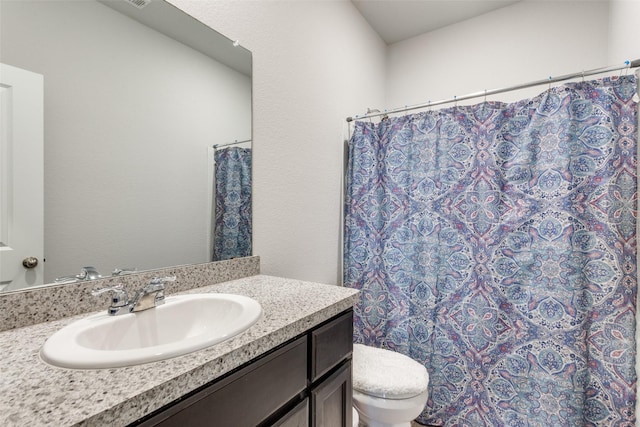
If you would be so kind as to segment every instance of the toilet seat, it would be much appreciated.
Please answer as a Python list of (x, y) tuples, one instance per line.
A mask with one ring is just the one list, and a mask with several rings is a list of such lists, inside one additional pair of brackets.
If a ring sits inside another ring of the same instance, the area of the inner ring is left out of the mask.
[(396, 400), (412, 398), (422, 394), (427, 390), (429, 378), (424, 366), (407, 356), (393, 351), (357, 344), (353, 345), (353, 388), (359, 392), (373, 397)]

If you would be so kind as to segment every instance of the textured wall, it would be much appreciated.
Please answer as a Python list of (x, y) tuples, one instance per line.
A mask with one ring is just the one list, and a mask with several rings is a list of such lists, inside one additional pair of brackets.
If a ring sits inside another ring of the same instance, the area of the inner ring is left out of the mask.
[[(513, 5), (392, 45), (389, 49), (388, 63), (387, 108), (416, 104), (499, 88), (607, 65), (608, 3), (600, 1), (523, 1)], [(489, 100), (513, 101), (547, 89), (543, 86), (535, 88), (493, 96)], [(482, 102), (477, 98), (473, 103)]]
[(385, 46), (349, 1), (212, 1), (170, 0), (175, 5), (234, 40), (238, 40), (253, 53), (254, 221), (254, 254), (261, 256), (261, 271), (265, 274), (336, 284), (339, 280), (342, 152), (342, 134), (346, 117), (364, 111), (368, 107), (379, 108), (383, 101), (385, 65)]
[(640, 1), (636, 0), (609, 0), (608, 46), (608, 63), (613, 64), (622, 62), (628, 60), (640, 59), (640, 27), (638, 20), (640, 17)]

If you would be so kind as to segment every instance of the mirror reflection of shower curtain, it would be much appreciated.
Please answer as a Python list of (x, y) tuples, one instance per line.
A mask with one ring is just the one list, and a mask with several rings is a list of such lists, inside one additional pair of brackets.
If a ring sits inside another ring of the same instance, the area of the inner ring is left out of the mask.
[(215, 151), (215, 215), (213, 253), (212, 261), (216, 261), (251, 255), (252, 230), (251, 187), (251, 148), (230, 147)]

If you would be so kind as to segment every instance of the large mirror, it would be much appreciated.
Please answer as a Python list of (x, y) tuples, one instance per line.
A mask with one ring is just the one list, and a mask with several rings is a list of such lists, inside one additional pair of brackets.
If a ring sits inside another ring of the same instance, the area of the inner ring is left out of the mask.
[[(0, 101), (3, 116), (0, 122), (0, 243), (0, 290), (11, 291), (34, 285), (69, 282), (99, 274), (103, 277), (176, 265), (193, 264), (251, 254), (250, 202), (251, 156), (251, 52), (162, 0), (0, 0), (0, 63), (4, 64), (0, 76)], [(22, 114), (11, 109), (23, 107), (20, 76), (15, 84), (13, 73), (42, 78), (42, 110)], [(17, 253), (19, 235), (30, 228), (41, 234), (41, 247)], [(25, 158), (21, 127), (26, 131), (37, 129), (40, 115), (41, 141)], [(20, 188), (20, 174), (32, 177), (42, 176), (43, 188)], [(31, 215), (41, 210), (44, 219), (32, 219)], [(19, 225), (28, 215), (30, 223)]]

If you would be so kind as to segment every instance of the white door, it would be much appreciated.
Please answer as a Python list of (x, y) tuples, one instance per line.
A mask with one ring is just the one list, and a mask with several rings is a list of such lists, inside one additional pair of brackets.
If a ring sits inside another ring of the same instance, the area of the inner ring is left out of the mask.
[(35, 73), (0, 63), (0, 290), (14, 290), (43, 283), (43, 231), (44, 227), (43, 194), (43, 76)]

